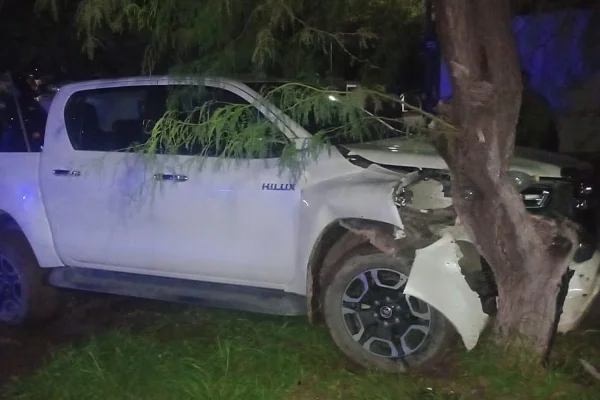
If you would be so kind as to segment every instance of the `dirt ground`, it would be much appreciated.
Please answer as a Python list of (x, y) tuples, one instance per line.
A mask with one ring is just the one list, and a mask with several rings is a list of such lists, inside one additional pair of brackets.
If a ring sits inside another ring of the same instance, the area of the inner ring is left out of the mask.
[(0, 326), (0, 399), (2, 386), (8, 382), (12, 377), (34, 372), (39, 367), (44, 364), (53, 351), (60, 348), (84, 339), (93, 334), (101, 333), (118, 326), (131, 311), (156, 306), (156, 302), (113, 296), (97, 295), (82, 293), (68, 293), (67, 305), (64, 315), (47, 326), (17, 330)]

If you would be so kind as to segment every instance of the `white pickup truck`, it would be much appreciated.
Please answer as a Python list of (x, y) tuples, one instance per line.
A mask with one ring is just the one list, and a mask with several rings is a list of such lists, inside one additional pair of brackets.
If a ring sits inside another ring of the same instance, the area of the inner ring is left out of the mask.
[[(165, 111), (167, 87), (184, 83), (163, 76), (71, 83), (56, 92), (47, 115), (16, 92), (3, 92), (0, 107), (2, 143), (0, 158), (0, 322), (15, 325), (44, 321), (56, 314), (60, 304), (58, 287), (176, 301), (283, 315), (308, 315), (312, 322), (324, 321), (337, 345), (349, 358), (362, 365), (397, 372), (434, 363), (458, 333), (467, 349), (473, 348), (494, 310), (496, 291), (488, 267), (456, 222), (449, 193), (449, 180), (443, 160), (424, 142), (399, 138), (359, 144), (340, 144), (309, 160), (299, 181), (279, 172), (277, 148), (267, 157), (223, 166), (218, 154), (209, 154), (200, 168), (192, 161), (198, 158), (183, 148), (179, 154), (148, 156), (122, 150), (148, 139), (143, 121), (159, 119)], [(521, 190), (526, 206), (533, 212), (556, 213), (573, 219), (585, 207), (591, 188), (575, 176), (582, 166), (573, 160), (553, 155), (533, 153), (513, 160), (513, 172), (537, 178)], [(228, 79), (209, 79), (185, 84), (204, 86), (205, 102), (253, 103), (259, 117), (273, 124), (283, 140), (303, 146), (312, 134), (259, 95), (250, 84)], [(600, 288), (599, 270), (600, 256), (594, 243), (583, 240), (571, 265), (572, 277), (558, 328), (561, 333), (575, 328)], [(41, 114), (45, 132), (31, 132)]]

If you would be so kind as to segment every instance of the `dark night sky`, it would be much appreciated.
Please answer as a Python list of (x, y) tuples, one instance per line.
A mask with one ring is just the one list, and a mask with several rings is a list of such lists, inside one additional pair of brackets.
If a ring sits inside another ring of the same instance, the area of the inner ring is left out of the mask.
[(140, 73), (140, 62), (144, 44), (127, 36), (118, 38), (112, 36), (105, 38), (106, 48), (100, 50), (92, 61), (83, 52), (72, 19), (78, 0), (71, 0), (71, 6), (64, 9), (57, 22), (48, 11), (37, 15), (34, 11), (35, 0), (0, 0), (0, 34), (2, 38), (2, 50), (0, 54), (0, 70), (13, 70), (24, 72), (37, 68), (42, 72), (70, 79), (83, 79), (99, 75), (134, 75)]
[[(72, 20), (79, 0), (70, 0), (62, 3), (68, 5), (62, 9), (59, 21), (55, 21), (48, 11), (39, 15), (34, 12), (35, 0), (0, 0), (0, 34), (2, 38), (2, 50), (0, 54), (0, 71), (11, 70), (26, 72), (36, 67), (42, 72), (53, 74), (59, 79), (82, 79), (98, 76), (135, 75), (140, 73), (140, 64), (143, 52), (143, 38), (126, 35), (118, 37), (107, 35), (101, 39), (106, 46), (98, 52), (93, 61), (83, 54)], [(558, 4), (563, 7), (598, 5), (598, 0), (518, 0), (521, 4), (526, 3), (521, 9), (528, 12), (536, 9), (542, 4)]]

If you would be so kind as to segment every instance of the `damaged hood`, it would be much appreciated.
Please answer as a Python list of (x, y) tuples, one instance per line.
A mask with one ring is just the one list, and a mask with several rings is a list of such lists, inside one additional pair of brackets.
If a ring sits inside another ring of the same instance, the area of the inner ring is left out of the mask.
[[(431, 143), (421, 138), (394, 138), (389, 139), (342, 146), (349, 150), (349, 155), (357, 155), (369, 161), (383, 165), (435, 169), (447, 169), (446, 163), (439, 155)], [(561, 171), (563, 168), (588, 169), (588, 164), (580, 162), (570, 157), (531, 149), (517, 148), (511, 164), (511, 170), (523, 172), (535, 176), (550, 178), (558, 178), (562, 177)]]

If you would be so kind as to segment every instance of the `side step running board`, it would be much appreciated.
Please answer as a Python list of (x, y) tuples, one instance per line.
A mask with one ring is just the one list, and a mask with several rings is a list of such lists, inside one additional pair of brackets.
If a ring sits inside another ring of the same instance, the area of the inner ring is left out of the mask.
[(109, 271), (81, 268), (64, 267), (51, 270), (49, 280), (51, 285), (63, 288), (167, 301), (172, 302), (195, 304), (200, 306), (231, 309), (268, 314), (292, 316), (307, 314), (306, 297), (277, 290), (225, 284), (213, 283)]

